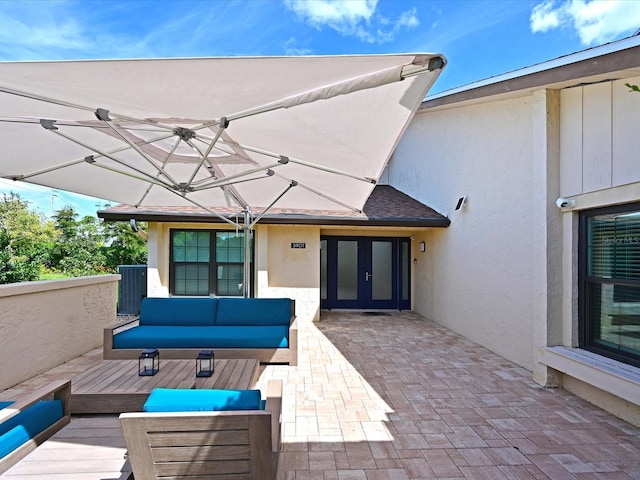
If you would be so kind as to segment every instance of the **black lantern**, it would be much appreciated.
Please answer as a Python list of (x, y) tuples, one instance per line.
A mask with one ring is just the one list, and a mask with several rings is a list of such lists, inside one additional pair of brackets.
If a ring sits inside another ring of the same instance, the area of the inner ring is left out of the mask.
[(213, 350), (201, 350), (196, 359), (196, 377), (211, 377), (214, 372), (214, 354)]
[(156, 374), (159, 370), (159, 353), (157, 349), (146, 349), (142, 351), (139, 357), (139, 367), (138, 372), (139, 376), (152, 376)]

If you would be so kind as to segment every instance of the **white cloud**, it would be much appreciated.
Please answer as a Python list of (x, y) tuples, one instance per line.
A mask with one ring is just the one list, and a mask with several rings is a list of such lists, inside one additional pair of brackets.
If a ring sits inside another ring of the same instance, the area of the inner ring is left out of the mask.
[(555, 28), (572, 28), (578, 35), (582, 44), (587, 46), (609, 42), (623, 35), (632, 33), (640, 27), (640, 3), (636, 0), (570, 0), (559, 3), (552, 1), (546, 1), (537, 5), (532, 9), (530, 17), (530, 27), (533, 32), (545, 32)]
[[(18, 50), (59, 50), (86, 51), (90, 49), (92, 44), (91, 40), (85, 37), (79, 25), (72, 20), (63, 23), (34, 25), (30, 23), (26, 23), (0, 14), (0, 23), (4, 26), (0, 31), (0, 45), (9, 45)], [(4, 53), (9, 54), (10, 50)]]
[(396, 18), (390, 18), (377, 13), (378, 0), (285, 0), (285, 6), (296, 14), (300, 20), (315, 28), (320, 29), (326, 26), (345, 36), (354, 36), (367, 43), (382, 43), (392, 41), (401, 30), (415, 28), (420, 24), (415, 7), (402, 13)]
[(284, 43), (285, 51), (285, 55), (292, 56), (302, 56), (311, 55), (314, 53), (312, 49), (297, 46), (297, 41), (295, 37), (291, 37)]
[(558, 10), (554, 10), (554, 6), (553, 2), (547, 2), (536, 5), (531, 12), (530, 21), (532, 32), (545, 32), (552, 28), (556, 28), (560, 25), (560, 21), (558, 13)]
[(353, 0), (349, 1), (333, 0), (286, 0), (285, 5), (310, 24), (314, 26), (328, 25), (336, 30), (345, 29), (351, 29), (364, 19), (367, 23), (375, 11), (377, 6), (377, 0)]

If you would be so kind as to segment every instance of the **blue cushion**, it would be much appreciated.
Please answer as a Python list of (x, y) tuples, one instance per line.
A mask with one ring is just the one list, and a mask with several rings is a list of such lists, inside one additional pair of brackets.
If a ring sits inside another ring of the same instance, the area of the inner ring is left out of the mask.
[(219, 298), (218, 305), (217, 325), (226, 326), (238, 326), (242, 325), (259, 326), (290, 325), (292, 313), (291, 299), (285, 298)]
[(144, 412), (171, 412), (194, 411), (217, 411), (240, 410), (260, 410), (262, 403), (260, 390), (226, 390), (204, 389), (199, 390), (189, 389), (175, 389), (157, 388), (152, 391), (143, 407)]
[(63, 405), (61, 400), (47, 400), (38, 402), (21, 412), (0, 424), (0, 458), (5, 456), (50, 426), (63, 417)]
[(187, 326), (183, 327), (169, 326), (138, 326), (113, 335), (113, 348), (143, 349), (148, 348), (208, 348), (212, 349), (219, 348), (288, 348), (288, 338), (289, 330), (288, 326), (246, 327), (218, 327), (195, 327)]
[(142, 300), (140, 314), (140, 325), (171, 326), (178, 326), (182, 325), (197, 326), (215, 325), (216, 321), (217, 307), (217, 298), (204, 297), (198, 298), (166, 297), (167, 298), (151, 297), (147, 297)]

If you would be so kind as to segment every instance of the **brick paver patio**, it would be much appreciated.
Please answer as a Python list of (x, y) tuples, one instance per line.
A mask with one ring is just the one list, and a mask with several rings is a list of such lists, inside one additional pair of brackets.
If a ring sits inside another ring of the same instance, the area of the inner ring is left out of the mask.
[[(385, 316), (369, 316), (356, 312), (322, 312), (321, 321), (313, 324), (301, 318), (299, 366), (263, 366), (259, 382), (263, 387), (270, 378), (284, 379), (283, 442), (277, 480), (399, 480), (410, 479), (563, 480), (640, 479), (640, 430), (562, 389), (546, 389), (531, 381), (531, 373), (450, 331), (409, 312), (392, 312)], [(62, 476), (45, 475), (52, 479), (81, 480), (127, 478), (123, 442), (117, 416), (76, 418), (45, 448), (41, 447), (1, 478), (27, 480), (44, 478), (41, 473), (50, 469), (58, 452), (65, 452)], [(4, 397), (13, 398), (54, 378), (69, 378), (101, 358), (101, 350), (96, 350), (4, 392)]]
[(283, 417), (283, 441), (278, 480), (336, 480), (467, 479), (509, 480), (522, 479), (640, 479), (640, 430), (562, 389), (546, 389), (531, 381), (531, 373), (469, 341), (412, 313), (394, 312), (386, 316), (367, 316), (360, 313), (322, 312), (322, 321), (302, 327), (300, 361), (298, 367), (266, 366), (259, 383), (278, 377), (285, 381)]

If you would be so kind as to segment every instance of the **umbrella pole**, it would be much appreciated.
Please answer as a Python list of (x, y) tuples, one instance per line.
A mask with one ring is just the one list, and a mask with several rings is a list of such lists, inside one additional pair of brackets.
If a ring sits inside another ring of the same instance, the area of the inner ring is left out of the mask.
[(251, 264), (250, 265), (251, 256), (251, 240), (250, 236), (251, 230), (251, 225), (248, 207), (243, 210), (244, 218), (243, 222), (244, 242), (244, 257), (243, 290), (243, 295), (245, 299), (250, 297), (250, 270)]

